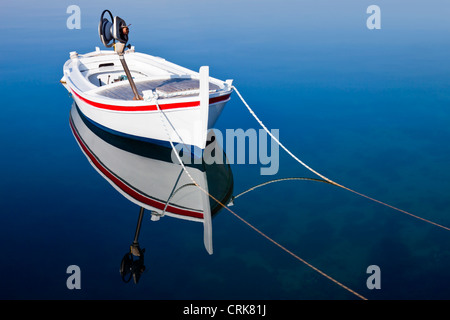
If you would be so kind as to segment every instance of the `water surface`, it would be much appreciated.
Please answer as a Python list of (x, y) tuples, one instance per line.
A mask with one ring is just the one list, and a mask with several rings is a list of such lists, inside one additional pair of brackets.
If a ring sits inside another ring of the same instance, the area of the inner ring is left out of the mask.
[[(8, 30), (0, 56), (0, 83), (3, 110), (0, 134), (3, 150), (2, 163), (0, 243), (2, 252), (0, 286), (2, 299), (353, 299), (357, 298), (281, 251), (223, 209), (213, 220), (214, 255), (208, 255), (203, 246), (203, 228), (197, 224), (166, 217), (157, 222), (144, 219), (140, 236), (141, 246), (146, 248), (146, 271), (137, 285), (123, 283), (118, 272), (121, 259), (132, 241), (140, 209), (111, 187), (90, 165), (71, 133), (68, 116), (73, 102), (59, 82), (70, 51), (88, 52), (101, 45), (97, 35), (97, 24), (101, 11), (108, 8), (131, 24), (131, 42), (137, 49), (193, 69), (209, 64), (212, 77), (232, 80), (267, 127), (280, 129), (280, 140), (301, 159), (326, 176), (349, 187), (446, 226), (450, 226), (448, 189), (450, 191), (449, 104), (450, 5), (445, 1), (376, 1), (382, 11), (382, 30), (366, 29), (366, 10), (372, 1), (313, 1), (230, 1), (226, 3), (197, 1), (158, 1), (149, 6), (136, 0), (121, 8), (119, 0), (108, 5), (78, 0), (82, 18), (80, 31), (66, 29), (67, 7), (73, 2), (19, 1), (0, 4), (0, 15)], [(239, 197), (231, 209), (302, 258), (369, 299), (449, 299), (450, 233), (332, 186), (311, 181), (289, 181), (268, 185)], [(274, 178), (313, 176), (280, 149), (279, 170), (275, 176), (260, 176), (260, 165), (232, 164), (235, 194)], [(260, 128), (234, 94), (215, 127), (220, 130)], [(66, 268), (74, 263), (82, 270), (82, 290), (68, 290)], [(366, 286), (368, 265), (381, 267), (381, 290), (369, 290)]]

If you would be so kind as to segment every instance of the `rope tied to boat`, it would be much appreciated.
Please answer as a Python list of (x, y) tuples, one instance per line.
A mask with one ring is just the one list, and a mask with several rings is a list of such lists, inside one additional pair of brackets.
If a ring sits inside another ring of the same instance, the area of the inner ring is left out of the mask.
[(239, 97), (250, 113), (271, 138), (283, 149), (295, 160), (303, 166), (308, 170), (331, 184), (351, 192), (365, 198), (400, 212), (415, 218), (449, 231), (450, 231), (450, 228), (437, 223), (419, 216), (413, 214), (409, 212), (394, 206), (371, 197), (367, 195), (354, 190), (336, 182), (326, 177), (310, 167), (302, 161), (296, 156), (279, 141), (267, 128), (257, 116), (241, 95), (237, 88), (234, 85), (233, 88)]
[(158, 100), (158, 95), (155, 91), (153, 94), (145, 100), (151, 101), (155, 103), (160, 115), (160, 118), (163, 124), (164, 129), (168, 137), (171, 146), (173, 151), (174, 152), (179, 163), (182, 167), (184, 171), (190, 179), (198, 188), (221, 206), (228, 211), (245, 224), (272, 243), (277, 246), (290, 255), (310, 268), (331, 281), (354, 295), (359, 298), (363, 300), (368, 300), (364, 296), (351, 289), (319, 269), (298, 256), (264, 233), (244, 219), (212, 195), (196, 182), (185, 166), (176, 149), (171, 138), (171, 136), (166, 125), (166, 121), (169, 124), (185, 146), (184, 142), (166, 115), (162, 110), (159, 105)]
[(320, 182), (324, 183), (331, 184), (329, 181), (325, 180), (312, 178), (306, 177), (290, 177), (288, 178), (284, 178), (274, 179), (254, 186), (244, 191), (237, 195), (232, 197), (233, 201), (238, 198), (249, 192), (261, 187), (274, 183), (286, 181), (311, 181)]

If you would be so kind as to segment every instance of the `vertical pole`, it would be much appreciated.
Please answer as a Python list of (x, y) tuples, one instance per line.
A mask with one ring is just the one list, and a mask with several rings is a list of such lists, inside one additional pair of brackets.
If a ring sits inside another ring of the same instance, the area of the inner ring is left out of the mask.
[(201, 66), (199, 73), (200, 74), (199, 85), (200, 110), (201, 116), (201, 139), (200, 143), (203, 149), (205, 148), (208, 128), (209, 110), (209, 66)]
[(202, 196), (203, 213), (204, 241), (204, 245), (207, 252), (211, 255), (213, 254), (213, 249), (212, 226), (212, 221), (210, 201), (209, 194), (209, 190), (207, 180), (207, 176), (206, 172), (203, 172), (203, 178), (200, 182), (202, 187), (206, 193), (199, 190)]

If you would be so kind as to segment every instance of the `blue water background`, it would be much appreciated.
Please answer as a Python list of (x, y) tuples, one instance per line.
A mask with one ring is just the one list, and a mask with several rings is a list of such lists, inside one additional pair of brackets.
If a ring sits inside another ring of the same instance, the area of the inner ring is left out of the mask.
[[(224, 210), (213, 221), (214, 254), (210, 257), (203, 248), (203, 228), (198, 224), (164, 217), (160, 222), (144, 221), (139, 243), (146, 248), (146, 271), (138, 285), (122, 283), (118, 272), (121, 259), (133, 239), (139, 208), (120, 195), (92, 168), (73, 138), (68, 121), (72, 100), (59, 82), (70, 51), (89, 52), (101, 45), (96, 31), (101, 10), (109, 9), (132, 24), (130, 42), (139, 51), (161, 57), (194, 70), (209, 64), (212, 77), (232, 80), (267, 127), (280, 129), (280, 140), (297, 156), (326, 176), (349, 187), (440, 224), (450, 227), (450, 108), (450, 26), (448, 1), (324, 1), (176, 1), (107, 1), (1, 1), (0, 16), (4, 27), (0, 57), (0, 88), (2, 103), (0, 134), (2, 153), (0, 236), (0, 299), (353, 299), (357, 298), (279, 249)], [(370, 299), (450, 299), (450, 232), (321, 182), (279, 182), (256, 190), (236, 200), (233, 210), (303, 259)], [(280, 169), (276, 176), (260, 176), (260, 165), (232, 165), (235, 194), (274, 178), (314, 176), (280, 150)], [(234, 94), (215, 127), (221, 130), (260, 128)], [(382, 30), (368, 30), (366, 8), (373, 3), (381, 6)], [(68, 290), (66, 268), (73, 263), (81, 267), (82, 290)], [(73, 3), (81, 8), (81, 30), (68, 30), (66, 8)], [(381, 290), (369, 290), (366, 285), (368, 265), (381, 267)]]

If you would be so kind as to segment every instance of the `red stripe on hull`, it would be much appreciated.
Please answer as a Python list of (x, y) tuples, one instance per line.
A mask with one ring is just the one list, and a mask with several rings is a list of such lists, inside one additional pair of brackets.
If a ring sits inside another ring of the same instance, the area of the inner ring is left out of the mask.
[[(73, 90), (71, 90), (78, 98), (92, 106), (97, 108), (114, 111), (132, 111), (136, 112), (143, 111), (154, 111), (158, 110), (156, 105), (134, 106), (130, 106), (110, 105), (92, 101), (85, 98)], [(201, 103), (198, 101), (192, 101), (188, 102), (183, 102), (167, 104), (160, 104), (160, 108), (163, 110), (168, 110), (172, 109), (185, 108), (198, 107)], [(230, 94), (226, 95), (212, 98), (209, 99), (209, 103), (212, 104), (227, 100), (230, 96)]]

